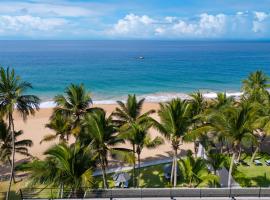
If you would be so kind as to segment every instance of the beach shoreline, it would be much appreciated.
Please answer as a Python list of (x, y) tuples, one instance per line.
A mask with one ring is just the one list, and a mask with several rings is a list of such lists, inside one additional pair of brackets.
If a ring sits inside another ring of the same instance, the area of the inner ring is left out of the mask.
[[(190, 94), (192, 93), (153, 93), (155, 94), (141, 95), (137, 95), (137, 98), (140, 99), (144, 98), (146, 103), (153, 104), (157, 104), (159, 103), (168, 101), (174, 98), (186, 99), (190, 99)], [(118, 100), (112, 99), (94, 100), (93, 103), (95, 105), (101, 105), (101, 107), (105, 105), (116, 105), (117, 101), (120, 100), (125, 102), (126, 98), (126, 96), (123, 98), (119, 98)], [(40, 106), (41, 109), (52, 108), (56, 106), (55, 102), (52, 100), (47, 100), (49, 99), (45, 100), (42, 100)], [(207, 99), (213, 99), (217, 97), (218, 92), (202, 92), (203, 97)], [(225, 92), (228, 97), (233, 97), (238, 98), (244, 93), (240, 92)]]

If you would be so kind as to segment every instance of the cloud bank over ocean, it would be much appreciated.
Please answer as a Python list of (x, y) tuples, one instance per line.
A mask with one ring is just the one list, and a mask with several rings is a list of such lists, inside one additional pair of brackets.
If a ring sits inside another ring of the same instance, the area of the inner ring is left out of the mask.
[[(240, 38), (245, 39), (270, 39), (270, 18), (269, 5), (266, 0), (260, 1), (260, 5), (254, 1), (243, 2), (237, 1), (232, 5), (231, 1), (216, 3), (205, 1), (200, 4), (196, 1), (192, 0), (187, 3), (174, 1), (170, 5), (163, 2), (156, 3), (151, 1), (144, 2), (140, 1), (125, 2), (120, 0), (107, 3), (100, 1), (94, 1), (80, 0), (75, 2), (66, 0), (56, 1), (45, 0), (39, 1), (19, 1), (0, 1), (0, 39), (17, 39), (82, 39), (236, 39)], [(231, 5), (233, 9), (227, 10), (226, 5)], [(151, 5), (153, 9), (148, 9)]]
[(214, 15), (206, 13), (202, 13), (192, 19), (183, 19), (180, 17), (174, 16), (170, 16), (160, 19), (156, 19), (146, 15), (139, 16), (132, 13), (119, 20), (113, 27), (109, 33), (116, 36), (120, 36), (128, 37), (132, 36), (137, 38), (144, 37), (149, 38), (153, 37), (168, 38), (233, 38), (244, 37), (243, 33), (250, 35), (250, 37), (263, 36), (267, 36), (270, 26), (270, 14), (263, 12), (238, 12), (233, 15), (228, 15), (221, 13)]

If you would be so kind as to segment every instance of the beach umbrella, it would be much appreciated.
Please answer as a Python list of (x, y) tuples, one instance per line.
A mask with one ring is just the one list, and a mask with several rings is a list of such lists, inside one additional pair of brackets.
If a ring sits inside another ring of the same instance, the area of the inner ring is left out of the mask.
[(116, 182), (118, 182), (122, 183), (130, 180), (130, 178), (131, 178), (129, 174), (125, 172), (121, 172), (123, 173), (119, 173), (116, 179)]
[(119, 174), (117, 173), (115, 173), (112, 177), (114, 181), (116, 181)]
[(200, 142), (198, 150), (197, 157), (204, 159), (207, 159), (207, 157), (205, 149)]

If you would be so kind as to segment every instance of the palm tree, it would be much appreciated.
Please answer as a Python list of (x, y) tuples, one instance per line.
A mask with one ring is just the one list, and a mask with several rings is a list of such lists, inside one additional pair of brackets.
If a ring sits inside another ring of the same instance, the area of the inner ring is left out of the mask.
[(106, 173), (106, 169), (108, 166), (108, 159), (109, 153), (114, 156), (116, 155), (120, 157), (129, 152), (127, 149), (114, 147), (120, 143), (124, 143), (124, 140), (118, 137), (116, 127), (113, 120), (111, 116), (106, 117), (106, 112), (101, 109), (100, 110), (86, 115), (83, 123), (84, 127), (84, 131), (79, 140), (86, 145), (90, 145), (93, 150), (97, 153), (98, 159), (102, 170), (103, 182), (104, 188), (108, 188)]
[(185, 159), (180, 159), (179, 162), (179, 167), (183, 178), (188, 187), (192, 187), (209, 186), (213, 186), (215, 187), (219, 185), (219, 177), (210, 173), (210, 171), (208, 170), (206, 161), (201, 158), (194, 159), (191, 152), (190, 151)]
[(257, 116), (258, 116), (256, 120), (254, 121), (253, 126), (255, 130), (255, 134), (257, 138), (258, 142), (258, 144), (251, 158), (250, 163), (252, 163), (255, 158), (256, 155), (264, 141), (266, 137), (270, 135), (270, 95), (268, 94), (267, 94), (263, 103), (254, 103), (255, 109), (258, 111)]
[[(128, 97), (126, 103), (119, 101), (117, 101), (118, 106), (114, 112), (113, 111), (112, 116), (116, 118), (119, 126), (127, 126), (125, 127), (130, 126), (137, 121), (142, 119), (144, 118), (148, 118), (151, 114), (155, 112), (155, 110), (150, 110), (144, 113), (142, 113), (142, 109), (145, 99), (137, 100), (135, 93), (134, 95), (128, 95)], [(132, 150), (134, 159), (133, 160), (133, 184), (135, 187), (135, 165), (136, 167), (135, 158), (135, 144), (132, 144)]]
[(29, 115), (34, 115), (35, 111), (39, 109), (39, 105), (40, 101), (39, 98), (33, 95), (29, 95), (25, 94), (27, 90), (32, 88), (31, 84), (27, 82), (22, 81), (20, 77), (16, 75), (14, 70), (10, 70), (9, 68), (5, 69), (1, 66), (0, 73), (0, 112), (7, 118), (8, 122), (8, 130), (10, 130), (12, 142), (11, 168), (9, 185), (7, 194), (5, 199), (9, 199), (9, 195), (12, 181), (12, 177), (14, 176), (14, 172), (15, 150), (15, 131), (13, 115), (14, 111), (16, 110), (20, 113), (25, 121)]
[[(208, 107), (208, 103), (207, 102), (203, 96), (201, 92), (195, 92), (197, 93), (193, 93), (190, 95), (191, 99), (190, 101), (191, 107), (191, 116), (193, 120), (193, 128), (191, 129), (195, 129), (200, 126), (204, 123), (201, 119), (201, 115), (206, 111)], [(195, 158), (197, 155), (198, 146), (200, 142), (202, 139), (202, 138), (201, 134), (196, 134), (195, 132), (191, 133), (191, 131), (189, 134), (185, 135), (184, 140), (187, 141), (192, 141), (194, 144), (194, 150)]]
[(119, 107), (116, 108), (115, 112), (113, 112), (113, 116), (117, 118), (120, 125), (126, 124), (128, 123), (132, 124), (133, 123), (137, 120), (141, 118), (147, 117), (151, 114), (155, 112), (153, 109), (149, 110), (148, 112), (142, 113), (142, 110), (143, 104), (145, 100), (144, 98), (138, 101), (136, 97), (136, 95), (128, 95), (127, 101), (126, 103), (119, 101), (117, 101), (117, 103)]
[(59, 141), (62, 142), (68, 142), (69, 140), (69, 136), (71, 133), (71, 129), (72, 129), (71, 125), (71, 121), (70, 118), (68, 118), (58, 113), (59, 114), (52, 115), (52, 116), (49, 123), (44, 126), (46, 127), (56, 132), (54, 133), (56, 134), (49, 134), (45, 135), (41, 142), (45, 141), (47, 142), (56, 139), (59, 135)]
[(253, 133), (254, 129), (251, 126), (253, 120), (255, 116), (253, 109), (247, 102), (243, 102), (237, 107), (228, 107), (220, 111), (214, 112), (208, 115), (207, 120), (208, 124), (204, 126), (204, 131), (211, 131), (220, 134), (224, 135), (230, 143), (231, 148), (232, 152), (232, 155), (230, 163), (228, 183), (229, 188), (231, 184), (231, 178), (233, 166), (235, 159), (238, 154), (238, 160), (240, 159), (241, 151), (241, 146), (247, 143), (255, 140)]
[(127, 140), (136, 148), (133, 149), (135, 149), (134, 153), (137, 154), (138, 166), (138, 171), (139, 171), (138, 175), (137, 186), (140, 187), (140, 178), (141, 158), (141, 154), (144, 148), (146, 148), (150, 149), (155, 148), (160, 145), (164, 143), (164, 141), (161, 137), (157, 136), (153, 139), (149, 136), (149, 130), (152, 126), (153, 124), (151, 120), (152, 119), (146, 119), (146, 118), (143, 120), (139, 120), (135, 123), (134, 123), (121, 133), (120, 137)]
[(65, 95), (59, 95), (55, 96), (54, 101), (55, 101), (57, 105), (55, 109), (54, 110), (54, 114), (58, 114), (62, 115), (67, 118), (70, 118), (72, 121), (72, 131), (74, 135), (78, 135), (80, 132), (80, 124), (82, 119), (85, 115), (85, 114), (93, 111), (93, 108), (90, 108), (91, 103), (92, 105), (92, 100), (89, 93), (86, 92), (84, 85), (80, 84), (80, 85), (71, 84), (70, 86), (66, 88), (65, 93)]
[(192, 124), (193, 120), (191, 114), (191, 104), (187, 102), (189, 101), (178, 99), (174, 99), (167, 103), (161, 103), (160, 105), (160, 109), (158, 112), (158, 114), (160, 118), (160, 123), (156, 122), (155, 126), (171, 143), (171, 144), (173, 151), (172, 173), (171, 174), (171, 183), (173, 182), (174, 187), (176, 186), (177, 182), (177, 156), (179, 148), (183, 141), (183, 137), (187, 134)]
[(217, 93), (217, 98), (214, 99), (212, 107), (215, 109), (221, 109), (225, 107), (233, 105), (234, 101), (234, 98), (232, 97), (228, 97), (226, 93), (224, 92), (222, 93)]
[(256, 71), (254, 72), (249, 74), (248, 78), (244, 80), (243, 79), (243, 84), (242, 89), (244, 92), (244, 96), (249, 99), (255, 101), (261, 102), (262, 100), (262, 95), (263, 97), (266, 93), (267, 95), (267, 89), (270, 86), (268, 82), (269, 81), (269, 77), (264, 73), (261, 71)]
[(191, 112), (192, 112), (192, 116), (196, 116), (204, 112), (207, 107), (208, 107), (207, 102), (203, 96), (201, 92), (196, 92), (191, 94), (190, 95), (191, 99), (190, 102), (192, 107)]
[(216, 175), (218, 170), (222, 169), (225, 165), (226, 161), (226, 155), (219, 153), (215, 152), (217, 151), (212, 150), (211, 152), (211, 149), (207, 156), (208, 157), (208, 161), (211, 165), (213, 168), (215, 176)]
[[(7, 160), (11, 167), (12, 166), (12, 162), (10, 158), (12, 154), (12, 138), (10, 132), (7, 127), (6, 123), (4, 121), (0, 121), (0, 161), (5, 162), (7, 162)], [(14, 132), (15, 144), (15, 152), (22, 155), (29, 156), (31, 155), (28, 152), (28, 147), (31, 147), (33, 144), (31, 140), (23, 139), (25, 140), (18, 140), (18, 137), (22, 135), (23, 133), (23, 131), (19, 130), (21, 131), (16, 131)], [(13, 181), (15, 184), (15, 178), (13, 175)]]
[[(217, 93), (217, 97), (211, 101), (211, 104), (209, 108), (204, 114), (204, 115), (208, 115), (214, 112), (218, 112), (229, 107), (237, 104), (234, 99), (233, 97), (227, 96), (226, 92), (219, 92), (221, 93)], [(213, 140), (211, 141), (215, 144), (219, 144), (215, 147), (220, 146), (220, 153), (223, 153), (224, 147), (225, 146), (227, 146), (227, 151), (229, 148), (229, 144), (225, 135), (223, 134), (217, 134), (213, 133), (211, 137), (212, 137)], [(202, 117), (203, 118), (204, 118), (203, 114)], [(225, 145), (226, 144), (228, 145)]]
[(29, 186), (38, 185), (45, 185), (45, 187), (50, 185), (59, 187), (59, 197), (63, 199), (64, 186), (71, 188), (71, 192), (68, 197), (83, 197), (84, 188), (88, 187), (92, 187), (94, 183), (93, 176), (93, 171), (96, 165), (96, 153), (92, 151), (89, 147), (82, 147), (79, 142), (77, 142), (69, 146), (65, 143), (58, 144), (48, 149), (44, 154), (47, 157), (43, 160), (35, 160), (31, 162), (20, 164), (22, 165), (17, 166), (17, 170), (21, 171), (30, 172), (29, 182)]

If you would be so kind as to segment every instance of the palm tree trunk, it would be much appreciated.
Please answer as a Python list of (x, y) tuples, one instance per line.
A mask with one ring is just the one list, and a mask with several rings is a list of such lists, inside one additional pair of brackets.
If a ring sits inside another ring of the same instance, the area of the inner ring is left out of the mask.
[(133, 187), (136, 187), (136, 184), (135, 181), (136, 183), (135, 178), (135, 169), (136, 165), (135, 152), (135, 146), (136, 145), (132, 144), (133, 150), (133, 173), (132, 171), (133, 175)]
[(174, 151), (175, 157), (174, 171), (174, 187), (176, 187), (177, 181), (177, 149), (175, 149), (175, 153)]
[(220, 151), (221, 155), (223, 153), (223, 149), (224, 145), (223, 140), (221, 140), (221, 144)]
[(231, 161), (229, 170), (228, 179), (228, 187), (231, 187), (231, 181), (233, 166), (235, 158), (235, 153), (234, 151), (231, 159)]
[(106, 173), (106, 169), (104, 160), (101, 158), (101, 166), (102, 170), (103, 184), (104, 188), (107, 189), (108, 187)]
[[(12, 167), (12, 163), (10, 159), (10, 157), (8, 157), (8, 161), (10, 165), (10, 167)], [(13, 177), (13, 182), (15, 185), (16, 182), (14, 174), (13, 173), (12, 179)]]
[(196, 141), (194, 141), (194, 152), (195, 156), (193, 157), (197, 158), (197, 150)]
[(140, 167), (141, 167), (140, 164), (141, 164), (140, 161), (140, 153), (137, 154), (138, 158), (138, 174), (137, 183), (137, 187), (140, 187), (140, 174), (141, 176), (140, 170), (141, 172)]
[(8, 189), (6, 197), (6, 200), (9, 200), (9, 196), (11, 188), (12, 180), (13, 175), (14, 177), (14, 170), (15, 154), (15, 140), (14, 131), (15, 133), (14, 129), (14, 125), (12, 113), (9, 113), (9, 117), (8, 115), (9, 121), (9, 127), (11, 128), (12, 144), (12, 153), (11, 166), (10, 177)]
[(250, 164), (252, 164), (255, 158), (255, 157), (261, 146), (261, 145), (265, 138), (265, 135), (263, 135), (259, 142), (259, 143), (254, 152), (252, 155), (250, 162)]
[(251, 164), (252, 164), (258, 151), (259, 151), (259, 146), (257, 146), (251, 158), (250, 163)]
[(239, 152), (237, 160), (237, 162), (239, 162), (241, 157), (241, 153), (242, 149), (240, 145), (239, 150)]
[(171, 173), (170, 182), (172, 184), (173, 184), (174, 170), (175, 159), (173, 155), (172, 164)]
[(64, 184), (62, 182), (60, 185), (60, 196), (59, 194), (60, 198), (63, 198), (64, 186)]
[(190, 189), (192, 186), (192, 178), (190, 178), (188, 186)]

